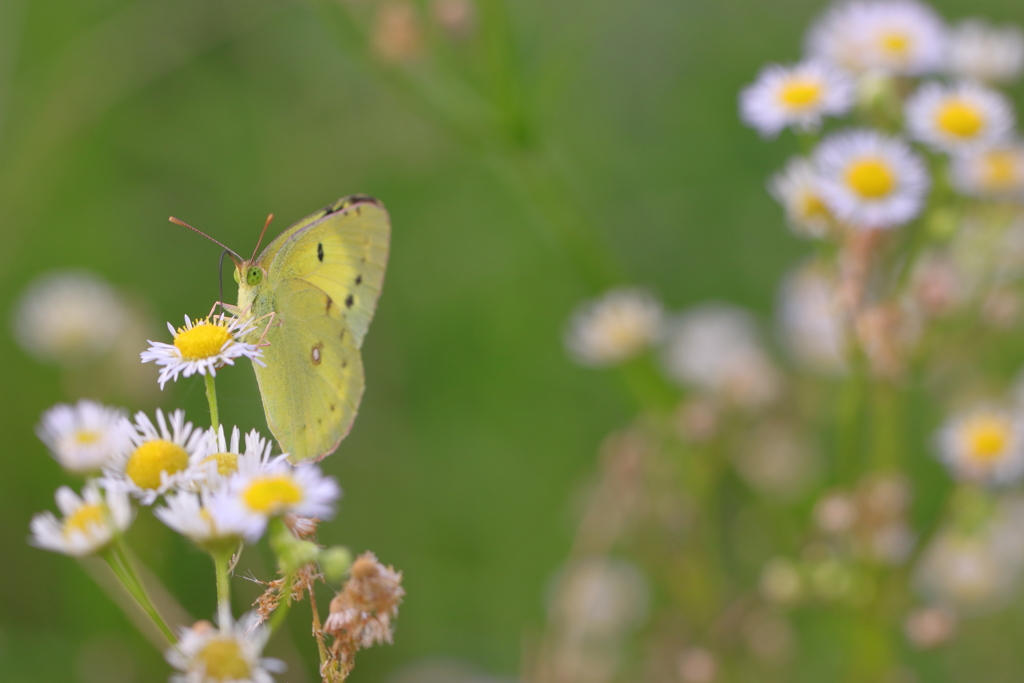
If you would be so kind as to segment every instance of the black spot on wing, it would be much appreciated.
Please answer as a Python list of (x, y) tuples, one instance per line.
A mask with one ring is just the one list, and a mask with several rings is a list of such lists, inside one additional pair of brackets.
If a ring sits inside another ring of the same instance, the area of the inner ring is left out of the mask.
[(320, 262), (323, 262), (324, 258), (324, 252), (323, 248), (322, 243), (318, 243), (317, 252), (318, 258)]
[(353, 306), (354, 302), (354, 297), (351, 293), (346, 297), (345, 302), (345, 304), (347, 308), (351, 308)]
[(360, 274), (356, 276), (355, 283), (357, 286), (361, 284), (362, 282), (362, 278), (361, 274)]
[(326, 296), (326, 313), (330, 313), (333, 304), (333, 300), (330, 296)]

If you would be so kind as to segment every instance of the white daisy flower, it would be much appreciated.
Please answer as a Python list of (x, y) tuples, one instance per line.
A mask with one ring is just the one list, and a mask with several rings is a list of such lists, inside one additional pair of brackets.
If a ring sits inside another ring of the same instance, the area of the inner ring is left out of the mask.
[(284, 663), (276, 659), (262, 657), (262, 652), (270, 632), (258, 623), (255, 613), (251, 612), (234, 624), (217, 628), (208, 622), (200, 621), (191, 627), (183, 628), (177, 645), (170, 647), (165, 654), (168, 663), (181, 673), (174, 675), (170, 678), (171, 683), (273, 683), (272, 673), (282, 673), (285, 668)]
[(808, 37), (808, 51), (811, 56), (825, 60), (858, 74), (872, 71), (900, 75), (916, 76), (939, 70), (943, 65), (947, 42), (947, 31), (940, 17), (928, 6), (913, 0), (873, 0), (849, 2), (834, 6), (812, 28)]
[(132, 509), (127, 496), (123, 492), (108, 489), (104, 494), (94, 481), (86, 485), (81, 498), (67, 486), (60, 487), (56, 493), (56, 503), (63, 517), (59, 519), (51, 512), (44, 512), (33, 517), (30, 527), (32, 532), (31, 543), (41, 548), (77, 557), (98, 553), (109, 545), (115, 534), (126, 530), (133, 519)]
[(324, 476), (318, 466), (308, 463), (292, 466), (283, 454), (266, 464), (255, 464), (251, 461), (240, 461), (239, 470), (228, 483), (226, 489), (215, 494), (210, 501), (211, 509), (216, 509), (216, 517), (225, 519), (234, 528), (243, 528), (246, 540), (253, 542), (261, 536), (270, 518), (291, 513), (302, 517), (327, 519), (333, 516), (334, 504), (342, 492), (333, 477)]
[(669, 376), (686, 386), (693, 386), (745, 408), (758, 408), (773, 401), (781, 392), (781, 375), (760, 343), (754, 322), (748, 313), (735, 307), (711, 304), (694, 309), (680, 316), (670, 328), (667, 337), (664, 362)]
[(837, 116), (846, 113), (853, 105), (856, 85), (845, 73), (827, 63), (810, 61), (788, 67), (771, 65), (762, 70), (756, 81), (740, 93), (740, 111), (743, 121), (760, 132), (763, 137), (773, 137), (788, 126), (804, 131), (819, 129), (824, 116), (830, 115)]
[(824, 374), (839, 374), (846, 370), (850, 333), (841, 302), (837, 277), (815, 264), (811, 263), (801, 267), (786, 278), (781, 289), (779, 300), (779, 322), (783, 339), (792, 356), (800, 365)]
[(50, 450), (54, 458), (69, 472), (80, 475), (96, 473), (109, 464), (119, 454), (130, 447), (129, 431), (126, 427), (124, 411), (84, 399), (74, 405), (58, 404), (44, 413), (36, 430), (38, 436)]
[(26, 351), (42, 361), (54, 361), (70, 365), (93, 360), (109, 352), (119, 339), (129, 317), (127, 309), (121, 297), (113, 287), (92, 273), (72, 270), (51, 273), (40, 276), (31, 284), (17, 302), (14, 318), (15, 338)]
[(922, 209), (924, 197), (930, 185), (929, 175), (920, 157), (901, 139), (887, 136), (872, 130), (853, 130), (831, 136), (822, 142), (815, 154), (822, 197), (833, 213), (840, 220), (862, 229), (890, 228), (903, 224), (915, 218)]
[(814, 164), (805, 158), (796, 157), (790, 160), (782, 171), (773, 176), (769, 183), (769, 191), (784, 208), (790, 226), (795, 234), (806, 237), (823, 238), (827, 236), (835, 225), (835, 221), (820, 192), (818, 173)]
[(223, 509), (209, 504), (209, 495), (183, 491), (166, 497), (164, 506), (154, 508), (154, 515), (172, 529), (206, 550), (217, 552), (224, 550), (233, 550), (242, 542), (246, 529), (238, 515), (228, 516), (221, 513)]
[(217, 367), (232, 365), (237, 358), (246, 357), (262, 366), (262, 351), (254, 344), (243, 342), (242, 338), (255, 329), (255, 322), (218, 315), (193, 321), (185, 315), (185, 325), (176, 330), (169, 322), (168, 327), (174, 339), (173, 344), (150, 341), (151, 346), (140, 354), (143, 363), (152, 361), (162, 367), (158, 380), (162, 389), (168, 380), (177, 380), (179, 374), (187, 378), (195, 374), (215, 376)]
[(125, 490), (137, 498), (145, 505), (151, 505), (157, 497), (174, 488), (189, 486), (196, 473), (190, 466), (192, 462), (201, 460), (206, 454), (207, 443), (206, 432), (200, 429), (194, 429), (192, 423), (186, 422), (184, 412), (179, 409), (170, 414), (170, 426), (161, 409), (156, 409), (157, 426), (142, 412), (136, 413), (134, 426), (129, 423), (130, 449), (122, 452), (106, 470), (104, 480), (110, 487)]
[(951, 417), (939, 432), (936, 444), (940, 456), (956, 478), (964, 480), (983, 481), (999, 484), (1009, 484), (1019, 478), (1024, 471), (1024, 420), (1007, 410), (990, 406), (985, 406)]
[(1006, 83), (1016, 80), (1024, 67), (1024, 32), (1014, 26), (996, 27), (975, 18), (958, 24), (951, 32), (947, 70), (957, 77), (991, 83)]
[(574, 312), (565, 335), (565, 344), (571, 355), (579, 362), (587, 365), (604, 366), (624, 361), (639, 354), (657, 342), (662, 331), (663, 313), (661, 304), (644, 290), (631, 288), (610, 290), (600, 298), (584, 303)]
[(970, 151), (954, 157), (951, 167), (952, 184), (961, 193), (984, 198), (1001, 198), (1010, 199), (1024, 197), (1024, 145), (1017, 143), (1011, 143)]
[(1000, 93), (975, 83), (965, 82), (949, 86), (936, 83), (925, 83), (906, 103), (906, 116), (908, 128), (913, 137), (941, 151), (958, 152), (993, 144), (1007, 139), (1012, 132), (1014, 124), (1013, 108), (1008, 99)]
[[(232, 428), (230, 443), (225, 436), (224, 426), (221, 424), (216, 434), (210, 428), (206, 433), (207, 447), (196, 452), (190, 464), (193, 471), (192, 483), (198, 490), (213, 491), (222, 487), (230, 477), (241, 469), (248, 471), (269, 463), (273, 443), (254, 429), (244, 436), (245, 449), (240, 449), (240, 429), (236, 426)], [(247, 460), (249, 464), (241, 464)]]

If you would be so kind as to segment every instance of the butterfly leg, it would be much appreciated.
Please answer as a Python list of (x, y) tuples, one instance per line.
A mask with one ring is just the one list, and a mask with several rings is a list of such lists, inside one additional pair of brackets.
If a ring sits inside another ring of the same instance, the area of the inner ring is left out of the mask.
[[(268, 333), (271, 327), (275, 326), (275, 320), (277, 314), (275, 310), (262, 317), (268, 319), (267, 323), (264, 329), (260, 339), (256, 347), (264, 347), (269, 345), (265, 340)], [(282, 322), (277, 322), (276, 326), (280, 326)]]
[(237, 306), (219, 301), (215, 302), (208, 315), (208, 317), (212, 316), (218, 306), (231, 315), (238, 316), (244, 312)]

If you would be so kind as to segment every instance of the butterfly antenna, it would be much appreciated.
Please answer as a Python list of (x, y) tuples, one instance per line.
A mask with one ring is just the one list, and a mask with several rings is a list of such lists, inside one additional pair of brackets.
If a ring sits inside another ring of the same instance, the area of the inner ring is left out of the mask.
[(250, 258), (250, 262), (255, 261), (256, 256), (263, 238), (274, 216), (271, 212), (267, 218), (263, 229), (261, 233), (251, 259)]
[(235, 252), (217, 240), (188, 224), (172, 216), (169, 217), (169, 221), (187, 228), (205, 237), (216, 244), (222, 247), (226, 253), (230, 254), (237, 267), (241, 269), (243, 261)]
[(220, 303), (222, 311), (222, 315), (226, 313), (223, 303), (224, 301), (224, 293), (223, 270), (223, 261), (225, 256), (229, 254), (228, 249), (222, 252), (219, 261), (219, 280), (220, 296), (218, 300)]

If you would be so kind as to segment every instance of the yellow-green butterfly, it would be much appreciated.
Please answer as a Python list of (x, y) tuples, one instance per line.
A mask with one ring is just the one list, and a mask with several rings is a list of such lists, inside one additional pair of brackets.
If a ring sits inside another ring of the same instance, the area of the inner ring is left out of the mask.
[(391, 228), (388, 213), (377, 199), (360, 194), (343, 198), (295, 223), (269, 244), (259, 257), (243, 260), (230, 250), (235, 262), (235, 279), (239, 284), (238, 313), (248, 320), (266, 319), (269, 325), (259, 325), (246, 340), (254, 344), (263, 337), (265, 367), (254, 365), (269, 428), (293, 462), (317, 461), (333, 452), (351, 429), (365, 386), (360, 349), (380, 296), (388, 258)]

